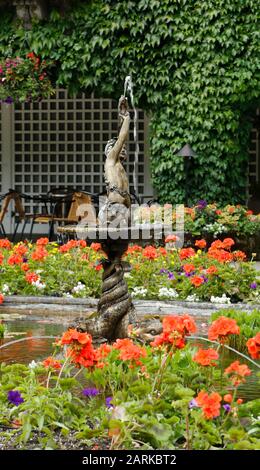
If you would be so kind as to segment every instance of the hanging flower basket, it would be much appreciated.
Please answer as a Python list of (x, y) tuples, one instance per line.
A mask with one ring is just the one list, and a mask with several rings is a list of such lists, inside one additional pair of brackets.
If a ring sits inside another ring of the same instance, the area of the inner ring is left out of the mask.
[(50, 64), (36, 56), (33, 52), (27, 54), (26, 58), (17, 57), (13, 59), (9, 58), (0, 61), (0, 100), (5, 103), (20, 102), (27, 102), (40, 101), (55, 93), (46, 71)]

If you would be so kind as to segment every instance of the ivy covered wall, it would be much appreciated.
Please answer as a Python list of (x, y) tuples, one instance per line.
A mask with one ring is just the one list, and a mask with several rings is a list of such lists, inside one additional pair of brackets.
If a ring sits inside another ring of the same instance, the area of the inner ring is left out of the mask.
[(224, 203), (245, 201), (247, 175), (249, 134), (251, 125), (250, 115), (260, 103), (260, 3), (254, 0), (95, 0), (78, 2), (64, 17), (53, 9), (49, 20), (34, 24), (32, 29), (27, 31), (20, 27), (8, 13), (0, 16), (0, 56), (24, 54), (30, 50), (55, 61), (56, 66), (53, 70), (57, 84), (75, 90), (95, 91), (101, 95), (116, 97), (122, 93), (125, 75), (131, 74), (135, 85), (135, 94), (138, 105), (148, 111), (151, 116), (150, 141), (153, 181), (161, 200), (171, 202), (183, 202), (185, 180), (183, 160), (175, 155), (179, 148), (188, 142), (197, 154), (189, 175), (191, 203), (203, 198)]

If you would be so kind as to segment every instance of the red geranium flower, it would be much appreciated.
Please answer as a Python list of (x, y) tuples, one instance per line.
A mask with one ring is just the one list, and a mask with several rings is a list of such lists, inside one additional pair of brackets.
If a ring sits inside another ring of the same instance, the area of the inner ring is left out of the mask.
[(14, 253), (22, 256), (27, 253), (28, 249), (28, 247), (23, 244), (21, 244), (16, 246), (15, 246), (13, 251)]
[(238, 386), (240, 383), (245, 382), (245, 377), (250, 375), (251, 371), (248, 367), (248, 366), (244, 364), (240, 364), (240, 362), (238, 361), (234, 361), (230, 366), (225, 369), (225, 373), (226, 375), (230, 375), (230, 379), (234, 386)]
[(195, 400), (199, 407), (201, 407), (203, 411), (205, 419), (212, 419), (220, 415), (220, 410), (221, 396), (216, 392), (212, 392), (209, 396), (206, 392), (202, 391), (201, 391), (195, 399)]
[(60, 369), (61, 367), (61, 362), (58, 360), (57, 360), (50, 356), (51, 357), (47, 357), (42, 363), (45, 368), (49, 368)]
[(0, 248), (2, 248), (10, 250), (12, 246), (11, 242), (7, 239), (0, 239)]
[(184, 265), (183, 266), (183, 270), (186, 272), (184, 273), (189, 273), (194, 272), (196, 268), (195, 267), (193, 264), (186, 264)]
[(219, 355), (217, 351), (211, 348), (208, 349), (199, 349), (195, 355), (194, 354), (193, 360), (199, 364), (203, 366), (214, 366), (217, 364), (216, 363), (212, 361), (219, 359)]
[(36, 273), (32, 272), (27, 272), (25, 276), (26, 281), (31, 284), (36, 281), (39, 280), (39, 276)]
[(36, 261), (40, 261), (45, 259), (48, 255), (48, 251), (42, 246), (38, 246), (35, 251), (32, 253), (31, 258)]
[(233, 401), (233, 398), (232, 394), (226, 394), (225, 396), (224, 394), (224, 398), (223, 396), (225, 402), (230, 403)]
[(75, 343), (78, 343), (82, 345), (92, 343), (92, 336), (87, 333), (82, 333), (75, 329), (68, 329), (63, 335), (59, 343), (59, 344), (63, 345), (67, 344), (67, 345)]
[(7, 261), (7, 262), (9, 265), (22, 264), (23, 260), (22, 256), (18, 254), (12, 254)]
[(197, 328), (194, 320), (187, 314), (180, 316), (170, 316), (164, 317), (162, 324), (163, 328), (163, 332), (158, 336), (155, 339), (150, 345), (156, 347), (165, 344), (171, 345), (178, 349), (184, 348), (185, 344), (184, 337), (190, 335), (190, 333), (196, 332)]
[(213, 265), (209, 267), (206, 271), (207, 274), (210, 275), (217, 274), (218, 270), (216, 266)]
[(249, 339), (246, 344), (250, 355), (253, 359), (260, 359), (260, 332), (258, 332), (255, 337)]
[(4, 301), (4, 298), (3, 294), (0, 293), (0, 303), (1, 305)]
[(246, 255), (243, 251), (239, 250), (235, 251), (231, 254), (233, 254), (233, 258), (238, 261), (244, 261), (246, 259)]
[(221, 342), (225, 341), (226, 337), (231, 334), (240, 334), (240, 329), (238, 325), (237, 324), (236, 320), (221, 316), (210, 325), (208, 332), (208, 338), (213, 341), (213, 340), (217, 340)]
[(113, 348), (118, 350), (120, 351), (119, 358), (119, 359), (123, 360), (127, 360), (134, 361), (136, 365), (140, 365), (142, 364), (139, 358), (146, 357), (147, 353), (145, 349), (137, 345), (135, 345), (131, 339), (126, 338), (124, 339), (117, 339), (117, 341), (113, 344)]
[(154, 259), (155, 259), (159, 256), (158, 255), (156, 248), (152, 246), (148, 246), (144, 248), (142, 253), (143, 257), (144, 257), (151, 260)]
[(28, 264), (29, 263), (22, 263), (21, 268), (21, 270), (25, 272), (29, 270), (30, 268)]
[(193, 248), (184, 248), (180, 250), (180, 258), (181, 260), (186, 259), (192, 257), (196, 254)]
[(0, 265), (1, 265), (4, 259), (4, 257), (2, 253), (0, 253)]
[(203, 277), (197, 276), (193, 276), (191, 279), (191, 283), (196, 287), (198, 287), (204, 283), (205, 281)]
[(41, 237), (43, 238), (39, 238), (36, 242), (36, 245), (39, 246), (45, 246), (49, 243), (49, 239), (46, 237)]
[(91, 243), (90, 248), (97, 252), (101, 250), (101, 244), (99, 243)]
[(222, 243), (222, 247), (225, 249), (230, 249), (231, 247), (231, 246), (235, 245), (235, 243), (233, 239), (231, 238), (225, 238)]

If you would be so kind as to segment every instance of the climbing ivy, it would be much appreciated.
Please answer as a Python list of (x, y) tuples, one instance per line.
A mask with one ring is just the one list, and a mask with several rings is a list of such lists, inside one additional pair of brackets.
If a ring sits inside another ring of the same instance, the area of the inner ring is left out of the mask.
[(260, 102), (260, 3), (253, 0), (94, 0), (73, 4), (73, 8), (63, 16), (53, 9), (47, 21), (35, 22), (31, 30), (25, 30), (17, 24), (7, 12), (0, 17), (0, 55), (4, 56), (33, 51), (56, 62), (54, 79), (58, 85), (68, 87), (72, 93), (82, 89), (88, 92), (95, 90), (97, 94), (116, 97), (122, 93), (125, 75), (131, 74), (135, 85), (135, 94), (138, 105), (144, 108), (151, 115), (150, 142), (153, 181), (161, 201), (183, 202), (185, 183), (184, 161), (176, 155), (177, 150), (187, 142), (191, 144), (197, 155), (193, 162), (188, 175), (190, 203), (202, 198), (223, 203), (245, 201), (248, 159), (248, 147), (252, 113)]

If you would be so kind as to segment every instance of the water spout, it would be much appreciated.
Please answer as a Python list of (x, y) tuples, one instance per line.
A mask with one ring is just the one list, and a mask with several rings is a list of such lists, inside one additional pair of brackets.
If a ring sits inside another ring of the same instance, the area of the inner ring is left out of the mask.
[(56, 336), (32, 336), (24, 338), (23, 338), (11, 341), (0, 346), (0, 349), (2, 349), (12, 345), (16, 343), (17, 343), (29, 340), (36, 339), (55, 339), (58, 337)]
[(125, 77), (124, 89), (124, 96), (126, 96), (127, 92), (129, 92), (132, 108), (134, 111), (134, 127), (133, 134), (134, 132), (135, 151), (134, 166), (133, 173), (133, 177), (134, 191), (137, 198), (138, 198), (138, 174), (139, 151), (139, 145), (137, 135), (137, 124), (138, 114), (137, 110), (135, 106), (133, 90), (133, 84), (132, 80), (131, 75), (129, 75)]

